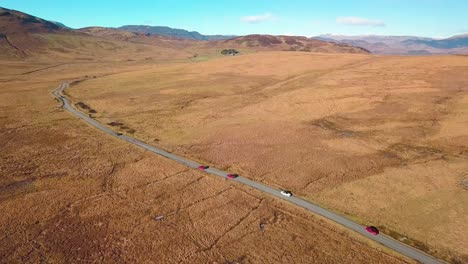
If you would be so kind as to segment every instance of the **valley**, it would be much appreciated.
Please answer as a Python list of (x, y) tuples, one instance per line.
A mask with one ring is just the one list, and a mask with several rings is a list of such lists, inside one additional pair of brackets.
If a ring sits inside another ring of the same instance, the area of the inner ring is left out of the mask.
[[(194, 31), (162, 27), (88, 27), (76, 29), (10, 9), (0, 7), (0, 200), (0, 263), (59, 262), (152, 263), (417, 263), (414, 259), (392, 250), (379, 242), (381, 237), (397, 245), (404, 244), (440, 260), (455, 263), (467, 263), (468, 195), (466, 186), (468, 166), (468, 58), (463, 53), (420, 56), (378, 55), (359, 45), (297, 36), (259, 34), (241, 35), (204, 35)], [(303, 208), (302, 204), (317, 205), (323, 210), (347, 219), (363, 230), (356, 232)], [(205, 171), (156, 155), (150, 146), (210, 167)], [(86, 118), (81, 119), (63, 107), (63, 100)], [(416, 45), (449, 45), (422, 39)], [(366, 226), (376, 227), (380, 234), (367, 234)], [(280, 190), (291, 191), (292, 198), (281, 197)], [(61, 94), (53, 91), (64, 84), (70, 84)], [(237, 180), (227, 177), (224, 172), (240, 174)], [(147, 148), (140, 148), (133, 139), (146, 143)], [(262, 189), (245, 183), (262, 183)], [(88, 123), (99, 123), (99, 130)]]

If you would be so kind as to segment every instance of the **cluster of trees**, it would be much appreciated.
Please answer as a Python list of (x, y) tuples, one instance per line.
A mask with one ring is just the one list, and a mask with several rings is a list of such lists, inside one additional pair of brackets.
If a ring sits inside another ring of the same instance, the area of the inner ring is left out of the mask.
[(221, 54), (226, 55), (236, 55), (240, 52), (234, 49), (223, 49), (221, 52)]

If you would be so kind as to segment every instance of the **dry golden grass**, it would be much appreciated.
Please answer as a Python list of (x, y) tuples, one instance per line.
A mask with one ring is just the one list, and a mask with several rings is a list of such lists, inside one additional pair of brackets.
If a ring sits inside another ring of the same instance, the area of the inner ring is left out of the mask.
[[(123, 62), (118, 64), (105, 62), (65, 63), (54, 62), (22, 63), (3, 60), (0, 64), (0, 161), (0, 262), (11, 263), (63, 262), (138, 263), (144, 262), (173, 263), (277, 263), (285, 262), (304, 263), (402, 263), (407, 261), (348, 231), (302, 210), (232, 182), (198, 172), (144, 151), (101, 133), (59, 108), (59, 104), (50, 93), (63, 80), (90, 79), (74, 86), (70, 93), (82, 92), (84, 102), (98, 111), (97, 115), (104, 116), (118, 108), (105, 109), (88, 98), (80, 86), (113, 79), (120, 84), (109, 89), (103, 86), (100, 92), (106, 93), (110, 100), (118, 100), (124, 111), (128, 102), (146, 100), (145, 94), (133, 94), (126, 98), (120, 97), (138, 86), (127, 86), (121, 76), (133, 75), (129, 71), (146, 72), (148, 68), (174, 74), (181, 65), (164, 65), (152, 63)], [(266, 74), (258, 79), (268, 84), (273, 83)], [(165, 216), (161, 221), (156, 220), (161, 214)], [(137, 113), (129, 110), (128, 117)], [(151, 107), (158, 107), (155, 101)], [(190, 64), (182, 66), (190, 69)], [(168, 93), (166, 98), (174, 96)]]
[(468, 261), (467, 216), (468, 193), (461, 183), (466, 180), (468, 144), (468, 130), (466, 101), (468, 97), (468, 59), (460, 56), (408, 57), (321, 54), (289, 52), (264, 52), (201, 62), (152, 68), (89, 80), (72, 87), (68, 93), (76, 100), (84, 101), (97, 111), (96, 117), (103, 122), (120, 122), (122, 130), (148, 142), (269, 184), (287, 189), (316, 202), (349, 215), (359, 221), (377, 225), (398, 238), (406, 236), (408, 241), (427, 251), (451, 261)]

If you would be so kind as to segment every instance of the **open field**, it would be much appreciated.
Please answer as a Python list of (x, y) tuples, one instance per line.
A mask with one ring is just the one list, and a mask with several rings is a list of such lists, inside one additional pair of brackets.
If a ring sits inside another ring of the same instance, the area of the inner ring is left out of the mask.
[[(138, 263), (145, 262), (172, 263), (273, 263), (287, 262), (302, 263), (403, 263), (411, 262), (332, 223), (251, 189), (189, 169), (116, 140), (88, 126), (61, 109), (50, 93), (63, 80), (89, 79), (88, 81), (76, 82), (71, 90), (113, 76), (118, 80), (132, 71), (142, 72), (186, 68), (195, 63), (165, 65), (149, 61), (141, 62), (73, 62), (51, 61), (37, 62), (1, 61), (0, 66), (0, 161), (0, 263), (66, 262)], [(93, 114), (100, 117), (113, 112), (114, 108), (104, 109), (83, 93), (80, 106), (97, 111)], [(114, 123), (127, 133), (133, 128)], [(272, 84), (265, 68), (264, 79), (267, 84)], [(133, 134), (146, 135), (136, 128)], [(330, 67), (340, 66), (331, 62)]]
[(385, 57), (354, 54), (327, 54), (292, 52), (263, 52), (244, 56), (215, 59), (203, 62), (151, 67), (135, 71), (89, 79), (73, 86), (67, 93), (77, 102), (82, 102), (95, 111), (93, 116), (121, 131), (161, 147), (278, 187), (289, 189), (297, 194), (347, 215), (363, 223), (373, 224), (397, 238), (449, 261), (468, 262), (468, 242), (466, 232), (468, 228), (466, 177), (468, 169), (468, 119), (467, 115), (468, 87), (468, 59), (462, 56), (410, 57)]
[[(102, 27), (75, 29), (18, 11), (0, 7), (0, 212), (0, 263), (356, 263), (414, 263), (388, 248), (427, 262), (437, 262), (383, 235), (389, 236), (451, 263), (468, 263), (468, 56), (373, 56), (365, 48), (298, 36), (255, 34), (224, 39), (179, 29), (136, 26), (138, 32)], [(202, 172), (161, 157), (118, 139), (134, 142), (132, 137), (195, 161), (194, 169), (201, 163), (215, 167)], [(445, 52), (461, 52), (466, 44), (466, 34), (424, 44), (447, 48)], [(116, 132), (100, 127), (114, 138), (81, 121), (97, 124), (93, 118)], [(375, 236), (365, 232), (364, 225), (375, 225), (383, 234)], [(70, 104), (81, 112), (79, 120), (59, 106), (62, 102), (76, 114)], [(423, 47), (412, 45), (409, 54), (427, 54)], [(223, 56), (223, 49), (237, 49), (239, 56)], [(286, 198), (279, 195), (279, 189), (291, 190), (295, 196)], [(61, 88), (70, 87), (61, 94), (50, 94), (62, 82)], [(225, 178), (227, 172), (243, 175), (232, 181)], [(347, 229), (310, 212), (321, 214), (344, 225)], [(332, 210), (353, 220), (342, 220)], [(269, 186), (260, 186), (246, 177)], [(184, 40), (173, 36), (189, 36)]]

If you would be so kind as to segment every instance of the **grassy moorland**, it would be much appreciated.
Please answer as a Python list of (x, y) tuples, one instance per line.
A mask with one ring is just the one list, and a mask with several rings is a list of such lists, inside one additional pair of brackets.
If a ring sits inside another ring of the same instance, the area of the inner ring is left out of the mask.
[[(146, 152), (110, 137), (90, 127), (63, 110), (50, 93), (61, 81), (88, 78), (88, 81), (75, 82), (70, 92), (89, 81), (115, 77), (132, 72), (179, 67), (181, 61), (166, 64), (149, 60), (113, 62), (103, 61), (68, 61), (50, 59), (36, 62), (12, 60), (0, 61), (0, 136), (1, 154), (0, 187), (0, 260), (7, 262), (161, 262), (169, 263), (228, 262), (256, 263), (265, 261), (272, 263), (292, 261), (299, 263), (371, 262), (402, 263), (409, 261), (332, 223), (246, 187), (198, 172)], [(97, 117), (112, 112), (113, 108), (106, 110), (83, 97), (77, 101), (95, 110)], [(187, 59), (186, 64), (194, 64)]]
[[(278, 187), (347, 215), (364, 224), (373, 224), (398, 239), (453, 262), (467, 262), (468, 242), (463, 230), (468, 230), (466, 181), (468, 137), (467, 103), (468, 59), (462, 56), (416, 57), (373, 56), (359, 48), (300, 37), (254, 35), (207, 42), (144, 35), (103, 28), (72, 30), (14, 10), (0, 9), (0, 220), (0, 262), (15, 263), (25, 262), (186, 263), (406, 263), (411, 261), (333, 223), (244, 186), (190, 169), (149, 153), (97, 131), (61, 109), (51, 93), (62, 81), (71, 82), (71, 88), (66, 92), (77, 108), (116, 130), (185, 156)], [(237, 49), (240, 56), (221, 56), (222, 49)]]
[(468, 60), (462, 56), (404, 57), (393, 56), (373, 56), (358, 54), (331, 54), (300, 52), (261, 52), (241, 56), (216, 59), (198, 63), (184, 63), (129, 72), (85, 81), (70, 88), (69, 95), (75, 100), (84, 101), (98, 111), (96, 118), (106, 123), (117, 122), (116, 129), (175, 152), (236, 172), (256, 180), (290, 190), (297, 194), (347, 215), (363, 223), (372, 223), (399, 239), (431, 253), (453, 261), (466, 261), (468, 243), (462, 231), (468, 229), (466, 180), (468, 145), (468, 124), (466, 104), (468, 100)]

